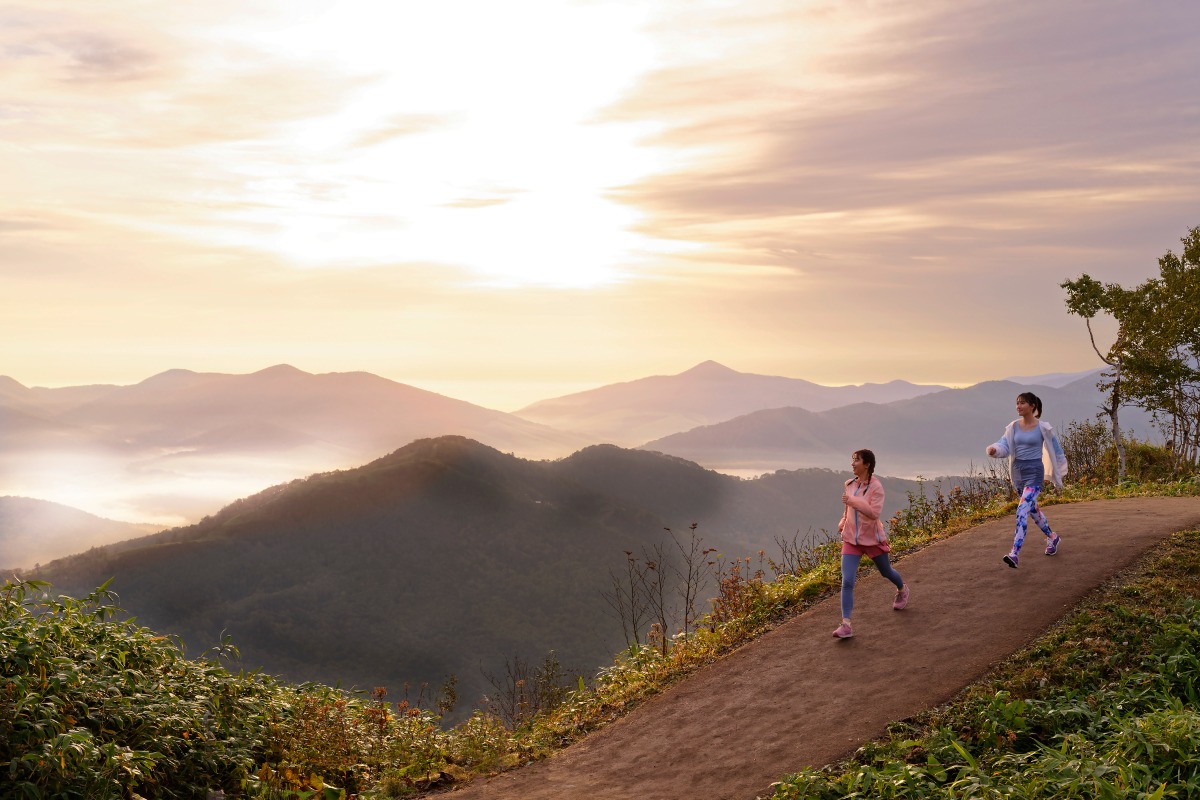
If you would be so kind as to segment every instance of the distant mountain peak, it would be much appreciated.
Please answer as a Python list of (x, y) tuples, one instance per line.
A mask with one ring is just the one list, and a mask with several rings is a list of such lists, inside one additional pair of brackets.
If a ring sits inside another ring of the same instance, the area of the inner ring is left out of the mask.
[(147, 378), (142, 382), (163, 379), (169, 379), (196, 375), (198, 373), (192, 370), (181, 368), (174, 368), (158, 373)]
[(18, 392), (28, 390), (25, 386), (18, 381), (8, 376), (0, 375), (0, 391)]
[(1048, 386), (1056, 388), (1061, 388), (1078, 380), (1089, 378), (1102, 372), (1102, 368), (1097, 367), (1092, 369), (1079, 372), (1068, 372), (1053, 373), (1031, 376), (1011, 376), (1001, 380), (1018, 384)]
[(712, 360), (707, 360), (681, 373), (682, 376), (711, 378), (731, 378), (742, 374), (719, 363)]
[(193, 382), (200, 374), (194, 371), (186, 369), (177, 368), (165, 371), (154, 375), (142, 381), (137, 385), (142, 387), (171, 386)]
[(250, 374), (257, 376), (270, 377), (278, 377), (302, 375), (307, 375), (311, 374), (288, 364), (278, 364), (258, 371)]

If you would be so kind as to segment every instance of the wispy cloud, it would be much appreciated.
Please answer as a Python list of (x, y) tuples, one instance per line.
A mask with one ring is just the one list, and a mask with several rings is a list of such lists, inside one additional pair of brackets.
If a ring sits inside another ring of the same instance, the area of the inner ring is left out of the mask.
[[(1191, 187), (1198, 163), (1188, 142), (1198, 131), (1196, 62), (1189, 43), (1197, 11), (1179, 2), (1148, 15), (1133, 4), (974, 3), (842, 5), (822, 18), (809, 12), (776, 16), (726, 53), (652, 75), (618, 112), (624, 115), (659, 114), (668, 121), (658, 142), (698, 154), (682, 168), (627, 186), (619, 196), (648, 212), (643, 228), (647, 233), (732, 246), (747, 261), (821, 267), (834, 262), (804, 253), (844, 253), (843, 265), (873, 253), (928, 258), (964, 247), (987, 249), (1015, 245), (1014, 236), (1038, 241), (1053, 230), (1061, 243), (1083, 247), (1093, 237), (1129, 236), (1125, 215), (1149, 202), (1177, 221), (1179, 205), (1196, 196)], [(840, 15), (870, 19), (844, 37), (803, 35)], [(1015, 262), (1013, 272), (1048, 266)], [(670, 97), (672, 104), (655, 107), (657, 97)], [(1096, 214), (1112, 219), (1097, 227)]]
[(399, 115), (377, 127), (361, 132), (352, 143), (350, 147), (371, 147), (414, 135), (430, 133), (454, 124), (454, 117), (450, 115), (428, 114)]

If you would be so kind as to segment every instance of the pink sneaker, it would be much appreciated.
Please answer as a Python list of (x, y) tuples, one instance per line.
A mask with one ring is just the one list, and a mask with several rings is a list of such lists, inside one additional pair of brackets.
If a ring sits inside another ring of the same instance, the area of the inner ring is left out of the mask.
[(833, 636), (842, 639), (851, 638), (854, 634), (851, 625), (846, 622), (842, 622), (837, 629), (833, 632)]
[(1049, 556), (1055, 555), (1059, 546), (1060, 538), (1056, 533), (1048, 543), (1044, 553)]
[(893, 610), (902, 610), (906, 607), (910, 594), (910, 590), (906, 583), (896, 594), (893, 606)]

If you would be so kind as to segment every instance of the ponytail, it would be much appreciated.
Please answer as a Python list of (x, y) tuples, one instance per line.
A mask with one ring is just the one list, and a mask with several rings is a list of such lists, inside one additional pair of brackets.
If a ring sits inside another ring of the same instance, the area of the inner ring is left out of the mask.
[(1041, 399), (1035, 394), (1031, 392), (1025, 392), (1018, 395), (1018, 399), (1024, 400), (1024, 401), (1034, 408), (1034, 417), (1040, 419), (1043, 407)]

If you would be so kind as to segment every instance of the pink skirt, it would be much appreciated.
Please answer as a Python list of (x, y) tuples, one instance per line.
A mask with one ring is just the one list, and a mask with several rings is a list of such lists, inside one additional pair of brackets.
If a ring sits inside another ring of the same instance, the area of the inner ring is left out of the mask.
[(884, 554), (890, 552), (890, 547), (885, 543), (881, 545), (857, 545), (843, 541), (841, 555), (854, 555), (865, 556), (872, 559)]

